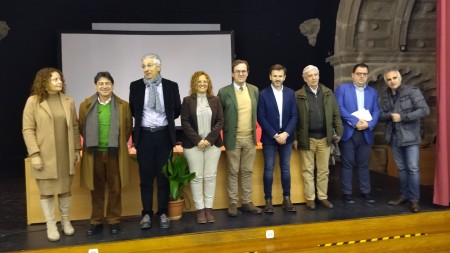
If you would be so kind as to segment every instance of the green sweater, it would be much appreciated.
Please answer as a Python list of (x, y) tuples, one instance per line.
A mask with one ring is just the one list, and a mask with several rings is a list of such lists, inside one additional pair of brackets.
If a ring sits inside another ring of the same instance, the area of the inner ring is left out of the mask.
[(99, 103), (98, 106), (98, 119), (99, 143), (98, 150), (101, 151), (106, 151), (108, 150), (109, 140), (110, 124), (111, 118), (111, 103), (107, 103), (106, 105), (103, 105)]

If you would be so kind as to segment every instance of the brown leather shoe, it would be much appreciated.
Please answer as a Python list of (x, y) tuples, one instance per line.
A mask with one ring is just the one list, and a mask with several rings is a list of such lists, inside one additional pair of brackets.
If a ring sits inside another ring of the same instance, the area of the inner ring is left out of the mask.
[(290, 199), (290, 196), (285, 196), (284, 195), (283, 200), (282, 206), (285, 211), (292, 212), (296, 212), (296, 208), (293, 205)]
[(201, 210), (197, 210), (197, 223), (201, 224), (205, 224), (207, 221), (205, 211), (205, 209), (199, 209)]
[(400, 196), (399, 199), (396, 200), (392, 200), (388, 202), (388, 205), (397, 206), (405, 204), (407, 201), (408, 203), (408, 199), (406, 197)]
[(306, 207), (311, 210), (315, 210), (316, 208), (315, 201), (313, 200), (307, 200), (306, 203)]
[(206, 219), (208, 223), (211, 223), (215, 222), (215, 219), (213, 215), (212, 208), (205, 208)]
[(265, 202), (266, 200), (264, 211), (266, 213), (274, 213), (274, 211), (272, 203), (272, 199), (266, 199)]
[(237, 205), (236, 203), (231, 203), (228, 209), (228, 216), (233, 217), (234, 217), (238, 216), (238, 212)]
[(246, 204), (242, 204), (242, 210), (256, 214), (258, 214), (262, 213), (262, 212), (261, 208), (259, 208), (253, 205), (252, 202), (250, 202)]
[(323, 200), (319, 200), (322, 206), (326, 207), (326, 208), (330, 209), (334, 208), (334, 206), (332, 202), (331, 202), (327, 199), (321, 199)]
[(419, 204), (419, 201), (411, 201), (411, 206), (410, 208), (411, 212), (417, 213), (421, 211), (421, 208)]

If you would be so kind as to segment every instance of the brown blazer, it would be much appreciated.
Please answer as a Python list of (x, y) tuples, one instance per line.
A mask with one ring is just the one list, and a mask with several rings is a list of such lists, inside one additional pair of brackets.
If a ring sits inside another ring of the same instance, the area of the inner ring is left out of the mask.
[[(196, 146), (203, 139), (198, 133), (197, 110), (197, 99), (190, 96), (188, 96), (183, 99), (183, 102), (181, 108), (181, 122), (183, 133), (183, 142), (182, 144), (183, 148), (192, 148)], [(207, 98), (210, 107), (212, 112), (211, 125), (211, 132), (207, 135), (205, 139), (213, 145), (220, 147), (222, 146), (222, 139), (220, 135), (224, 122), (222, 106), (220, 100), (217, 96), (212, 96)]]
[[(128, 103), (113, 94), (115, 96), (119, 109), (119, 132), (118, 155), (121, 184), (122, 188), (128, 185), (130, 181), (130, 176), (129, 169), (131, 160), (129, 154), (128, 145), (127, 143), (130, 137), (132, 130), (132, 118), (130, 108)], [(81, 186), (90, 190), (94, 190), (94, 153), (88, 151), (84, 145), (83, 150), (83, 155), (81, 163), (81, 173), (80, 184)], [(92, 103), (93, 97), (90, 97), (80, 104), (79, 114), (80, 112), (79, 121), (80, 132), (84, 137), (84, 127), (88, 113)]]
[[(54, 124), (51, 110), (46, 100), (39, 103), (37, 96), (33, 95), (28, 98), (23, 113), (23, 124), (22, 132), (29, 156), (39, 153), (44, 166), (44, 170), (38, 170), (32, 169), (32, 175), (37, 179), (53, 179), (57, 178), (57, 173), (56, 148), (55, 144), (58, 140), (54, 138)], [(74, 167), (75, 151), (80, 150), (80, 138), (76, 113), (73, 99), (60, 92), (60, 98), (62, 106), (66, 116), (66, 120), (68, 131), (68, 137), (69, 150), (70, 172), (72, 176), (75, 172)]]

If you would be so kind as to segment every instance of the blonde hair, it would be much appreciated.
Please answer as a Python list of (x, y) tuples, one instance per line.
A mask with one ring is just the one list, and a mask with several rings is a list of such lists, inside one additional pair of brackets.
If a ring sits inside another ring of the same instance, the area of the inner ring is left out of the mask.
[(206, 93), (207, 97), (209, 97), (213, 96), (213, 91), (211, 79), (207, 73), (203, 71), (197, 71), (192, 75), (190, 85), (190, 91), (189, 95), (194, 98), (198, 97), (197, 96), (197, 83), (200, 77), (203, 75), (205, 76), (208, 82), (208, 87)]

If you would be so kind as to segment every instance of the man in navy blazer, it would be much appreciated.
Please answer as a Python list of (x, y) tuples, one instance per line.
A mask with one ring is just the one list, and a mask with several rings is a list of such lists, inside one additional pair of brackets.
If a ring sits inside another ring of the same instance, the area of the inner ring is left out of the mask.
[(293, 135), (298, 118), (296, 107), (295, 92), (291, 89), (283, 85), (286, 75), (286, 68), (281, 65), (277, 64), (270, 67), (269, 78), (272, 81), (271, 85), (260, 92), (257, 110), (257, 118), (262, 130), (261, 142), (263, 143), (264, 167), (264, 174), (263, 178), (265, 198), (266, 204), (264, 209), (266, 213), (273, 213), (272, 196), (273, 173), (275, 161), (275, 153), (278, 149), (279, 156), (281, 179), (283, 191), (283, 202), (282, 206), (285, 211), (296, 212), (295, 208), (292, 204), (290, 198), (290, 189), (291, 185), (290, 170), (290, 161), (292, 149)]
[(161, 68), (161, 61), (158, 55), (154, 54), (149, 54), (142, 57), (141, 62), (141, 66), (144, 73), (144, 78), (134, 81), (130, 85), (129, 103), (134, 120), (133, 142), (137, 152), (137, 158), (139, 165), (141, 195), (141, 199), (143, 208), (142, 213), (142, 219), (140, 225), (140, 229), (147, 229), (151, 227), (151, 218), (153, 214), (153, 186), (154, 178), (157, 178), (158, 191), (157, 195), (158, 199), (158, 214), (161, 228), (170, 228), (170, 221), (167, 217), (167, 212), (169, 197), (169, 185), (168, 180), (162, 173), (162, 167), (167, 161), (169, 154), (176, 142), (175, 124), (174, 120), (179, 117), (181, 108), (181, 102), (179, 92), (178, 84), (169, 80), (162, 78), (160, 74)]
[(366, 203), (372, 204), (376, 202), (370, 195), (371, 190), (369, 168), (369, 162), (371, 145), (373, 141), (373, 130), (378, 121), (380, 114), (377, 91), (373, 88), (367, 85), (369, 67), (365, 63), (360, 63), (353, 66), (352, 76), (353, 82), (339, 85), (334, 93), (339, 107), (344, 128), (344, 132), (339, 145), (341, 153), (341, 183), (343, 194), (343, 199), (346, 204), (353, 204), (352, 193), (352, 183), (353, 165), (356, 166), (361, 194), (361, 196)]

